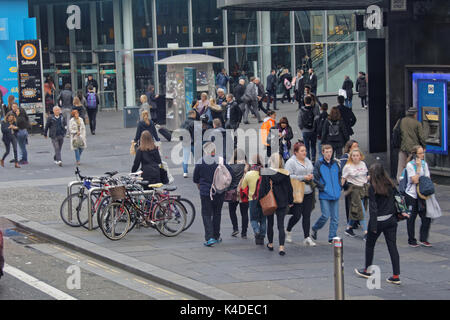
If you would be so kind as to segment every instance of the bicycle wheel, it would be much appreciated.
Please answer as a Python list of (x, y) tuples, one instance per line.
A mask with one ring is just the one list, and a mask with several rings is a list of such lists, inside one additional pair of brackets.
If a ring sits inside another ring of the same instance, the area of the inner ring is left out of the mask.
[[(95, 230), (99, 228), (98, 219), (95, 219), (95, 216), (97, 213), (101, 203), (99, 204), (97, 203), (98, 201), (99, 194), (91, 194), (91, 199), (92, 207), (91, 212), (92, 218), (93, 230)], [(84, 210), (81, 210), (77, 211), (77, 215), (78, 221), (80, 225), (81, 226), (89, 230), (87, 207), (87, 194), (86, 197), (86, 205)]]
[(185, 207), (186, 211), (187, 221), (184, 230), (186, 230), (189, 228), (190, 228), (194, 221), (196, 214), (195, 206), (193, 204), (190, 200), (183, 198), (178, 199), (178, 201)]
[(120, 202), (114, 202), (107, 205), (104, 209), (101, 216), (101, 222), (100, 226), (103, 233), (108, 239), (113, 240), (120, 240), (126, 235), (129, 230), (131, 222), (131, 218), (128, 210), (124, 204)]
[(109, 196), (104, 196), (100, 203), (97, 207), (96, 216), (97, 214), (97, 222), (98, 226), (101, 226), (101, 215), (103, 211), (106, 207), (111, 201), (111, 197)]
[[(79, 227), (80, 225), (79, 221), (77, 220), (78, 212), (86, 209), (83, 204), (87, 198), (86, 194), (79, 195), (81, 194), (77, 192), (78, 193), (73, 193), (69, 196), (62, 202), (60, 209), (60, 215), (63, 222), (69, 226), (74, 227)], [(69, 217), (68, 206), (70, 198), (72, 202), (71, 218)]]
[(183, 205), (179, 201), (171, 199), (165, 199), (156, 205), (153, 211), (153, 219), (156, 224), (156, 227), (159, 232), (165, 236), (170, 237), (175, 236), (179, 234), (183, 231), (186, 224), (187, 217), (186, 216), (186, 210)]

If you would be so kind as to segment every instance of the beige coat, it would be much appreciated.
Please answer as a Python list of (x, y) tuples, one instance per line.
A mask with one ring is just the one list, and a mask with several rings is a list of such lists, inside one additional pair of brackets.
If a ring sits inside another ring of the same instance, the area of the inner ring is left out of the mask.
[[(78, 126), (76, 121), (74, 117), (73, 116), (70, 120), (69, 124), (70, 140), (70, 144), (71, 150), (74, 150), (73, 145), (73, 141), (78, 132)], [(84, 143), (84, 145), (83, 149), (87, 148), (86, 137), (86, 130), (84, 122), (82, 118), (81, 117), (79, 118), (80, 122), (80, 135)]]

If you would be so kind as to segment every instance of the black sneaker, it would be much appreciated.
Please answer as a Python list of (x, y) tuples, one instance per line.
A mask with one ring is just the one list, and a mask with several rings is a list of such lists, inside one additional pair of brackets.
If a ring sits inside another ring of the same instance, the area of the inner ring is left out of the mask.
[(247, 239), (247, 235), (246, 234), (242, 234), (241, 237), (243, 239)]
[(399, 278), (395, 278), (391, 277), (385, 280), (388, 281), (386, 282), (393, 284), (400, 285), (401, 283), (400, 279)]
[(419, 247), (419, 243), (418, 245), (417, 241), (413, 241), (415, 242), (411, 242), (410, 241), (409, 246), (415, 248)]
[(236, 230), (232, 232), (231, 236), (234, 237), (238, 237), (236, 236), (240, 233), (238, 232), (240, 231)]
[(345, 232), (346, 235), (352, 237), (352, 238), (356, 236), (354, 233), (352, 228), (348, 229), (346, 229)]
[(354, 270), (357, 275), (364, 278), (368, 279), (371, 275), (370, 273), (366, 272), (366, 270), (364, 269), (357, 269), (355, 268)]
[(328, 240), (328, 242), (330, 245), (333, 244), (333, 240)]
[(311, 229), (311, 237), (313, 240), (317, 240), (317, 231), (313, 229)]

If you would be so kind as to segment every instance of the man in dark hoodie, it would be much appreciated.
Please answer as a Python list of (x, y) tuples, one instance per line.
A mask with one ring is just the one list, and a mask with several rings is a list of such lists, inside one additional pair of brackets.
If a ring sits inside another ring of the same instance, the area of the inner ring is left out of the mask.
[[(342, 96), (338, 96), (337, 100), (338, 102), (338, 108), (340, 112), (346, 128), (347, 133), (349, 137), (353, 135), (354, 133), (353, 129), (352, 128), (355, 124), (357, 120), (352, 110), (344, 105), (346, 99)], [(348, 140), (343, 143), (345, 144)]]
[(360, 96), (361, 101), (361, 105), (362, 109), (367, 109), (367, 83), (366, 79), (365, 74), (364, 72), (359, 72), (359, 76), (357, 80), (356, 86), (356, 90), (358, 93), (359, 98)]
[(346, 96), (347, 96), (345, 100), (345, 106), (350, 108), (351, 110), (352, 106), (353, 90), (353, 82), (350, 78), (350, 77), (346, 75), (345, 78), (344, 82), (342, 86), (342, 89), (346, 91)]

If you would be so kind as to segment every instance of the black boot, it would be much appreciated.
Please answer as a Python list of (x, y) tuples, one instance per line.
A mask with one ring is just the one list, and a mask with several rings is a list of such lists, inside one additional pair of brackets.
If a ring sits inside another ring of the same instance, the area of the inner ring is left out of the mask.
[(258, 245), (259, 243), (259, 238), (260, 240), (259, 235), (257, 232), (255, 235), (255, 244)]

